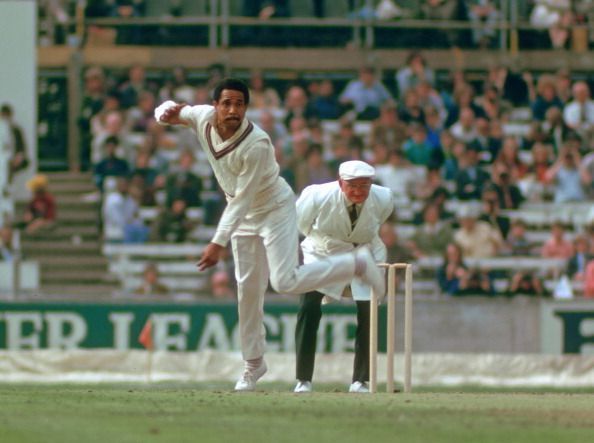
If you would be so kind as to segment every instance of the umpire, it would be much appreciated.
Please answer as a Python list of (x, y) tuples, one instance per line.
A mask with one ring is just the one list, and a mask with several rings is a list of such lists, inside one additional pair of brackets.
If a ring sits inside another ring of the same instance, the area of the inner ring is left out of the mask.
[[(328, 183), (308, 186), (303, 191), (297, 201), (297, 219), (299, 231), (305, 237), (301, 244), (305, 264), (336, 254), (351, 251), (359, 246), (368, 245), (376, 262), (386, 261), (386, 248), (379, 236), (379, 228), (390, 216), (395, 208), (391, 190), (371, 183), (376, 172), (373, 167), (362, 161), (355, 160), (342, 163), (339, 168), (339, 180)], [(367, 385), (369, 377), (369, 335), (370, 287), (356, 276), (349, 285), (341, 284), (319, 288), (302, 296), (295, 333), (296, 347), (296, 377), (298, 381), (293, 392), (302, 393), (311, 392), (318, 329), (322, 313), (321, 308), (322, 301), (337, 300), (351, 293), (357, 307), (357, 325), (353, 374), (349, 392), (362, 393), (369, 392)]]

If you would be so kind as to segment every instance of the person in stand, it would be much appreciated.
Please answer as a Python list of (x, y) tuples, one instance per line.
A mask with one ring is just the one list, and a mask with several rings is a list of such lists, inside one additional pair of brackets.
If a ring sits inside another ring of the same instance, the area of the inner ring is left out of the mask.
[(130, 182), (127, 177), (118, 177), (116, 183), (116, 188), (108, 192), (102, 204), (101, 211), (103, 234), (103, 238), (105, 242), (116, 243), (143, 243), (148, 239), (149, 229), (143, 222), (139, 215), (139, 203), (137, 199), (133, 197)]
[(479, 219), (480, 213), (480, 207), (473, 204), (467, 204), (463, 206), (459, 206), (457, 213), (459, 224), (459, 228), (454, 231), (453, 239), (462, 249), (465, 258), (473, 258), (477, 259), (495, 257), (503, 247), (503, 239), (499, 228), (494, 226), (490, 223)]
[(105, 155), (102, 160), (95, 165), (93, 173), (95, 183), (99, 191), (102, 193), (104, 192), (104, 184), (106, 177), (115, 177), (128, 176), (130, 169), (128, 162), (124, 159), (117, 156), (117, 151), (119, 144), (119, 138), (116, 136), (110, 136), (105, 139), (103, 146), (104, 146)]
[(250, 101), (248, 86), (240, 79), (226, 78), (218, 82), (213, 91), (213, 106), (203, 105), (189, 106), (168, 101), (156, 108), (155, 119), (162, 124), (181, 125), (191, 127), (198, 138), (220, 186), (226, 194), (227, 203), (211, 242), (206, 246), (197, 266), (201, 272), (217, 264), (228, 242), (232, 245), (238, 291), (239, 328), (245, 369), (235, 386), (236, 391), (250, 391), (255, 389), (257, 380), (268, 370), (264, 358), (266, 340), (263, 305), (269, 281), (273, 289), (280, 293), (299, 294), (332, 284), (347, 283), (357, 276), (373, 286), (378, 293), (383, 293), (385, 286), (384, 280), (368, 248), (363, 247), (351, 252), (332, 256), (299, 267), (298, 231), (296, 220), (295, 196), (289, 185), (280, 177), (273, 146), (268, 135), (244, 116)]
[(466, 286), (470, 272), (468, 268), (464, 262), (464, 258), (462, 249), (458, 244), (451, 242), (446, 247), (443, 256), (443, 264), (437, 269), (436, 276), (440, 289), (443, 293), (452, 296), (457, 296), (462, 294)]
[(12, 226), (7, 225), (1, 226), (0, 224), (0, 262), (4, 261), (6, 262), (13, 261), (17, 256), (19, 251), (16, 250), (14, 239), (14, 235)]
[(585, 274), (585, 272), (588, 262), (594, 258), (590, 251), (589, 239), (586, 235), (580, 234), (575, 237), (573, 241), (574, 249), (573, 255), (567, 260), (566, 273), (573, 281), (583, 281)]
[(187, 203), (182, 197), (178, 197), (173, 200), (171, 205), (163, 208), (153, 223), (151, 230), (151, 239), (158, 242), (163, 242), (182, 243), (187, 240), (193, 226), (193, 222), (187, 217)]
[[(297, 201), (297, 221), (300, 232), (305, 236), (301, 246), (305, 263), (311, 263), (340, 252), (353, 251), (358, 245), (368, 245), (376, 261), (381, 262), (386, 260), (386, 248), (379, 235), (380, 228), (394, 210), (394, 202), (391, 191), (387, 188), (371, 184), (376, 170), (363, 161), (354, 160), (342, 163), (339, 168), (339, 180), (319, 185), (312, 185), (305, 188)], [(357, 325), (353, 374), (349, 392), (360, 393), (369, 393), (367, 385), (369, 377), (369, 337), (370, 287), (356, 277), (350, 283), (346, 282), (320, 287), (303, 295), (298, 314), (295, 334), (296, 350), (296, 376), (298, 381), (294, 391), (298, 393), (311, 392), (314, 367), (317, 333), (321, 317), (321, 305), (324, 299), (339, 299), (350, 292), (357, 306)]]
[(543, 243), (541, 250), (541, 256), (544, 258), (558, 258), (568, 260), (575, 254), (573, 243), (566, 237), (566, 228), (562, 221), (559, 220), (552, 223), (550, 230), (550, 237)]
[(491, 180), (490, 174), (483, 169), (479, 164), (479, 156), (478, 147), (473, 144), (467, 144), (463, 155), (460, 159), (459, 169), (454, 178), (456, 185), (456, 190), (455, 194), (458, 199), (466, 201), (471, 200), (480, 200), (483, 189)]
[(447, 246), (453, 239), (453, 230), (450, 221), (440, 219), (440, 208), (437, 203), (429, 201), (422, 210), (422, 223), (416, 228), (408, 244), (410, 250), (416, 259), (425, 256), (435, 256), (443, 254)]
[(17, 226), (23, 228), (26, 234), (31, 235), (46, 232), (55, 226), (56, 220), (56, 204), (54, 195), (48, 189), (48, 181), (47, 176), (39, 174), (33, 177), (26, 183), (27, 187), (33, 194), (29, 202), (23, 215), (23, 221)]
[(145, 267), (143, 271), (141, 284), (135, 289), (134, 294), (139, 295), (150, 295), (162, 296), (170, 294), (169, 288), (161, 282), (159, 271), (156, 263), (150, 262), (145, 265)]
[(512, 274), (507, 292), (508, 296), (522, 295), (529, 296), (542, 296), (546, 295), (546, 291), (542, 281), (534, 271), (517, 271)]
[(339, 102), (346, 107), (352, 107), (356, 115), (358, 120), (373, 120), (379, 117), (381, 107), (386, 104), (395, 104), (394, 99), (388, 90), (384, 85), (376, 76), (374, 69), (368, 65), (360, 69), (358, 79), (349, 82), (339, 97)]
[(0, 106), (0, 118), (6, 122), (12, 136), (13, 145), (13, 150), (12, 157), (9, 161), (8, 180), (10, 183), (15, 174), (27, 168), (29, 164), (27, 153), (27, 146), (22, 128), (14, 121), (13, 116), (14, 115), (12, 106), (6, 103), (5, 103)]
[(202, 202), (201, 193), (203, 189), (203, 183), (201, 178), (195, 173), (193, 168), (195, 160), (193, 153), (189, 149), (181, 152), (179, 159), (177, 168), (168, 174), (165, 179), (166, 206), (170, 206), (173, 202), (175, 198), (182, 198), (186, 203), (186, 207), (202, 207)]

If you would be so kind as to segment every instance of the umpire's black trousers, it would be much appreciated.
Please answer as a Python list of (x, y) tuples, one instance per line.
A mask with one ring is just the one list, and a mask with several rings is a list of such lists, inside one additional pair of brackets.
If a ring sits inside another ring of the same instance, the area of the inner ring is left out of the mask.
[[(321, 304), (324, 294), (313, 290), (301, 296), (300, 308), (298, 314), (295, 334), (296, 350), (296, 378), (301, 381), (311, 381), (313, 376), (317, 341), (317, 333), (322, 313)], [(356, 301), (357, 311), (357, 325), (355, 341), (355, 354), (352, 381), (365, 382), (369, 380), (369, 321), (370, 305), (369, 301)]]

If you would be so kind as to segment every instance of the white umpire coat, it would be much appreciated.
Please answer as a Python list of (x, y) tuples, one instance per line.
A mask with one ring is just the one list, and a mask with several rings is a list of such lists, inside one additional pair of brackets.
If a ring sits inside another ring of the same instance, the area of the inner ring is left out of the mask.
[[(303, 190), (297, 201), (297, 217), (298, 229), (305, 238), (301, 244), (305, 264), (339, 253), (352, 251), (358, 246), (368, 245), (376, 262), (385, 262), (387, 254), (386, 247), (379, 236), (380, 227), (389, 217), (395, 208), (392, 192), (387, 188), (372, 184), (369, 195), (359, 210), (359, 216), (355, 227), (351, 230), (351, 223), (348, 211), (348, 202), (337, 181), (318, 185), (310, 185)], [(354, 300), (370, 300), (370, 287), (357, 277), (351, 281), (351, 291)], [(340, 299), (347, 285), (343, 283), (316, 289), (317, 291), (335, 299)]]

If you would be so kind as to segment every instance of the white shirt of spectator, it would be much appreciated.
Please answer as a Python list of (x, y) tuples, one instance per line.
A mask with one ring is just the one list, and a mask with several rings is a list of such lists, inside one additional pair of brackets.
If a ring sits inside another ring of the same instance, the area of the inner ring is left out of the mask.
[(413, 188), (416, 184), (422, 182), (425, 177), (425, 167), (408, 166), (396, 167), (390, 164), (376, 165), (376, 178), (379, 184), (388, 188), (392, 191), (396, 204), (401, 205), (409, 204), (411, 200), (410, 195)]
[(566, 105), (563, 111), (563, 117), (566, 124), (570, 127), (576, 129), (587, 129), (594, 124), (594, 100), (589, 100), (582, 104), (576, 101), (572, 101)]
[(347, 101), (352, 103), (356, 112), (359, 113), (363, 112), (368, 107), (379, 109), (385, 102), (393, 100), (391, 95), (385, 86), (378, 81), (375, 82), (372, 86), (368, 87), (359, 80), (350, 81), (340, 96), (340, 101)]
[(474, 124), (471, 128), (466, 128), (459, 122), (454, 123), (450, 129), (451, 133), (455, 138), (464, 142), (469, 143), (475, 139), (479, 135)]
[(125, 226), (133, 221), (139, 209), (138, 203), (129, 195), (124, 195), (119, 192), (110, 192), (106, 197), (102, 208), (104, 228), (104, 237), (106, 240), (119, 241), (124, 238), (124, 230)]

